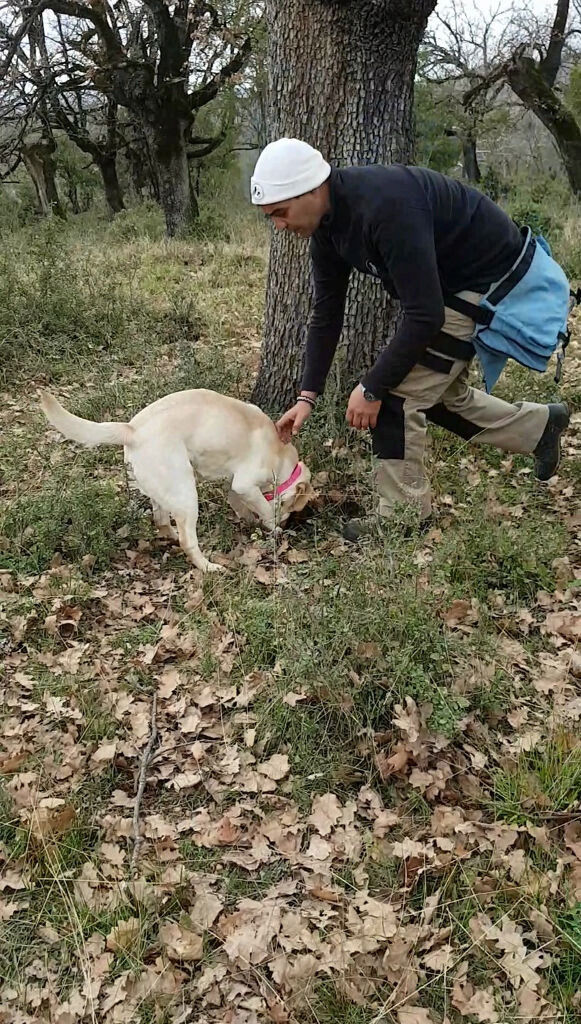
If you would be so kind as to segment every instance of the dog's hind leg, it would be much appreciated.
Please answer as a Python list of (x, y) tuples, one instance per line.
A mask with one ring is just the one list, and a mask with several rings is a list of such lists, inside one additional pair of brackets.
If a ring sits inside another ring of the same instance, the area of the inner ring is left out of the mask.
[(171, 524), (171, 519), (169, 513), (160, 507), (156, 502), (152, 500), (153, 519), (157, 532), (160, 537), (166, 538), (177, 542), (179, 538), (177, 532)]
[(224, 567), (210, 561), (201, 553), (197, 537), (198, 499), (195, 477), (185, 447), (172, 448), (170, 452), (165, 448), (155, 448), (149, 447), (133, 453), (132, 459), (133, 469), (138, 486), (150, 499), (153, 505), (162, 509), (167, 517), (171, 516), (176, 522), (180, 545), (191, 562), (205, 573), (220, 570)]

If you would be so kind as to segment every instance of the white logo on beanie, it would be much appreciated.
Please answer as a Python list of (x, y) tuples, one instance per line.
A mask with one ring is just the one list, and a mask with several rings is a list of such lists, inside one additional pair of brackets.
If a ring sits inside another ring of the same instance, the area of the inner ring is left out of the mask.
[(266, 205), (285, 201), (316, 189), (330, 176), (331, 168), (320, 152), (301, 140), (285, 138), (281, 138), (267, 145), (258, 158), (251, 181), (251, 197), (254, 204)]

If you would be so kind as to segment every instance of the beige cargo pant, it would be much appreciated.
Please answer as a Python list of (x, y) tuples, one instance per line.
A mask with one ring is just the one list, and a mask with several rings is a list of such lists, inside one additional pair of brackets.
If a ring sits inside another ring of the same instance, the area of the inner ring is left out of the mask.
[[(431, 511), (430, 485), (425, 472), (424, 461), (428, 419), (468, 440), (493, 445), (505, 451), (526, 454), (533, 452), (548, 421), (548, 406), (527, 402), (509, 403), (468, 385), (470, 350), (464, 343), (463, 358), (453, 358), (442, 353), (454, 348), (453, 341), (447, 346), (437, 339), (400, 385), (383, 401), (377, 425), (372, 431), (373, 450), (378, 460), (376, 467), (376, 486), (379, 497), (379, 514), (386, 517), (393, 515), (396, 506), (411, 505), (417, 508), (421, 519), (427, 518)], [(463, 343), (470, 342), (476, 324), (468, 317), (446, 307), (442, 331)], [(481, 297), (474, 292), (462, 291), (460, 297), (477, 304)]]

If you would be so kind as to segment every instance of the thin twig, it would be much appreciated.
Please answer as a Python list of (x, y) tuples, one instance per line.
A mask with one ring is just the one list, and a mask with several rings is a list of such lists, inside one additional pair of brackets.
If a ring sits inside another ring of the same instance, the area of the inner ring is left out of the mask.
[(146, 782), (146, 777), (152, 754), (153, 748), (157, 739), (157, 724), (156, 720), (157, 706), (157, 691), (153, 696), (150, 721), (150, 736), (146, 747), (142, 754), (133, 817), (133, 848), (130, 865), (130, 877), (134, 874), (142, 838), (140, 834), (140, 809)]

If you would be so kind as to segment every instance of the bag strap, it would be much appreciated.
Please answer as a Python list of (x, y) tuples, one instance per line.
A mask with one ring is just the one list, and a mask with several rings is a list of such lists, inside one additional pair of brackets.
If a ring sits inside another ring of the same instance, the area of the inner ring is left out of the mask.
[(445, 306), (466, 316), (482, 326), (489, 326), (494, 315), (494, 311), (488, 309), (482, 306), (477, 305), (452, 293), (445, 292), (443, 296)]
[[(571, 336), (571, 331), (567, 326), (567, 330), (559, 333), (558, 337), (560, 344), (557, 354), (557, 364), (554, 379), (555, 383), (560, 384), (562, 378), (563, 366), (566, 355), (566, 350), (569, 344)], [(569, 311), (569, 316), (577, 305), (581, 304), (581, 288), (578, 288), (576, 291), (570, 290)]]
[(475, 353), (474, 347), (472, 343), (455, 337), (442, 330), (436, 337), (434, 341), (429, 345), (430, 349), (449, 357), (465, 361), (469, 361), (474, 357)]

